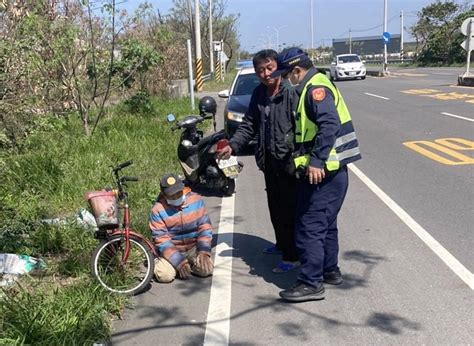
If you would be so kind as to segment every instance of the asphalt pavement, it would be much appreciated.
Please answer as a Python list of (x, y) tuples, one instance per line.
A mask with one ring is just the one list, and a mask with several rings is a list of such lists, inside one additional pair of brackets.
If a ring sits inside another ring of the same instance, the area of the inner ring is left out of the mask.
[[(337, 83), (350, 109), (360, 142), (363, 158), (350, 168), (350, 188), (339, 218), (340, 238), (340, 264), (345, 282), (340, 286), (326, 286), (326, 299), (322, 301), (293, 304), (282, 302), (277, 295), (279, 291), (293, 284), (297, 273), (274, 274), (271, 270), (279, 260), (278, 256), (262, 254), (261, 250), (273, 242), (273, 232), (268, 214), (262, 173), (257, 170), (252, 156), (240, 156), (246, 166), (238, 179), (234, 197), (204, 196), (216, 232), (214, 251), (216, 271), (212, 278), (203, 279), (194, 277), (187, 281), (178, 280), (169, 284), (154, 283), (150, 290), (133, 299), (122, 320), (114, 321), (113, 345), (267, 345), (274, 344), (373, 345), (414, 344), (439, 345), (468, 345), (474, 342), (473, 283), (474, 207), (474, 89), (453, 86), (463, 69), (414, 69), (395, 71), (390, 78), (368, 78), (363, 81), (346, 81)], [(222, 127), (223, 100), (212, 94), (218, 101), (218, 126)]]

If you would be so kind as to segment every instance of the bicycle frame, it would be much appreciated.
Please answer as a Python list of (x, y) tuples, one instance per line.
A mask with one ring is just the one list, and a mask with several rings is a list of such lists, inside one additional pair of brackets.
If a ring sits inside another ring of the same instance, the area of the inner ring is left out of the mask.
[(158, 256), (156, 252), (155, 247), (151, 242), (151, 241), (146, 238), (141, 234), (134, 231), (130, 228), (130, 212), (128, 202), (128, 195), (122, 191), (125, 195), (123, 199), (123, 223), (122, 228), (115, 229), (114, 231), (107, 236), (109, 237), (119, 235), (124, 236), (125, 242), (125, 251), (122, 258), (122, 266), (126, 263), (128, 259), (130, 247), (130, 236), (133, 236), (139, 238), (145, 242), (147, 246), (151, 249), (155, 257)]
[(118, 235), (124, 237), (125, 243), (125, 250), (121, 261), (122, 265), (125, 265), (128, 259), (130, 250), (130, 236), (136, 237), (144, 241), (147, 246), (151, 249), (155, 257), (157, 256), (154, 245), (146, 238), (141, 234), (134, 231), (130, 228), (130, 219), (131, 219), (129, 206), (128, 201), (128, 194), (123, 188), (125, 181), (135, 181), (139, 179), (132, 177), (119, 177), (119, 171), (123, 168), (133, 163), (129, 161), (120, 165), (113, 169), (113, 174), (116, 182), (117, 188), (116, 194), (119, 201), (119, 208), (123, 210), (123, 216), (122, 227), (113, 230), (112, 233), (108, 234), (107, 237)]

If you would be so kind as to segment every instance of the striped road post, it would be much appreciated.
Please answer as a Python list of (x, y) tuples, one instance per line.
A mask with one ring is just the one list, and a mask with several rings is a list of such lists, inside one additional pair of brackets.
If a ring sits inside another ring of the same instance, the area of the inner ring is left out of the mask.
[(221, 77), (221, 66), (219, 58), (216, 63), (215, 78), (216, 81), (220, 81)]
[(198, 91), (202, 91), (203, 89), (204, 80), (203, 77), (203, 66), (202, 59), (196, 59), (196, 90)]

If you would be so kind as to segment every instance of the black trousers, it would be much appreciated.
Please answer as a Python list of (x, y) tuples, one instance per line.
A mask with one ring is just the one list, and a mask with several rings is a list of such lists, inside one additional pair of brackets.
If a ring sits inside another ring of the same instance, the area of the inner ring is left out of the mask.
[(298, 181), (297, 192), (297, 197), (298, 212), (296, 224), (296, 244), (299, 251), (302, 266), (297, 279), (315, 287), (323, 280), (324, 273), (338, 269), (338, 256), (339, 248), (338, 237), (337, 216), (345, 198), (348, 187), (348, 176), (347, 167), (343, 166), (339, 171), (325, 177), (322, 182), (316, 185), (309, 183), (308, 179), (302, 179)]
[(268, 205), (271, 221), (274, 229), (276, 242), (276, 247), (282, 251), (282, 260), (287, 261), (298, 261), (299, 257), (296, 249), (295, 238), (296, 191), (296, 178), (292, 175), (287, 174), (278, 163), (271, 159), (266, 159), (264, 173), (266, 188)]

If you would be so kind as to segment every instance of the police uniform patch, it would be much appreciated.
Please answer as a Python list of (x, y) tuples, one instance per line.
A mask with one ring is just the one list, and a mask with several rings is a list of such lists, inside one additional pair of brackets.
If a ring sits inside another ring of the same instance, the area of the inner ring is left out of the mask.
[(312, 94), (313, 99), (316, 101), (321, 101), (325, 99), (326, 95), (325, 89), (321, 87), (322, 88), (317, 88), (313, 89)]
[(171, 177), (168, 177), (167, 182), (169, 185), (172, 185), (176, 183), (176, 182), (175, 178)]

